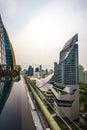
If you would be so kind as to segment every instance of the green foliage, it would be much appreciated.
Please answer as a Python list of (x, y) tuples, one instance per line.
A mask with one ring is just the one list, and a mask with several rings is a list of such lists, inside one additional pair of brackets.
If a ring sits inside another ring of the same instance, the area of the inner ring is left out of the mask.
[(85, 99), (85, 96), (82, 92), (80, 95), (80, 103), (83, 103)]
[(84, 110), (82, 111), (87, 112), (87, 84), (83, 84), (81, 83), (79, 87), (80, 89), (80, 104), (82, 104), (83, 102), (84, 106)]

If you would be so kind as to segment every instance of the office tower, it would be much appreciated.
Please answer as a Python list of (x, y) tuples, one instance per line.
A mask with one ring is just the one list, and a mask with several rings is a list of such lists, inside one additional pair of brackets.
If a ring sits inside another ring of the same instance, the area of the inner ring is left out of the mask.
[(28, 76), (33, 76), (34, 71), (32, 66), (29, 66), (28, 70), (27, 74), (28, 72)]
[(87, 71), (85, 71), (85, 83), (87, 83)]
[(39, 72), (39, 68), (37, 66), (35, 69), (35, 72)]
[(79, 83), (85, 83), (85, 74), (84, 67), (81, 65), (79, 65)]
[[(54, 74), (51, 80), (50, 81), (55, 85), (58, 90), (59, 88), (59, 92), (57, 91), (58, 92), (54, 95), (56, 96), (58, 100), (58, 104), (60, 108), (70, 119), (74, 120), (78, 118), (79, 118), (79, 82), (78, 65), (78, 44), (76, 43), (78, 40), (78, 34), (74, 35), (68, 42), (67, 41), (60, 53), (59, 65), (55, 63), (54, 70)], [(61, 88), (61, 92), (60, 90)]]
[[(59, 64), (55, 64), (54, 73), (54, 78), (55, 77), (54, 80), (55, 81), (60, 84), (61, 84), (62, 88), (65, 84), (68, 85), (74, 85), (78, 84), (78, 44), (75, 43), (78, 41), (78, 36), (77, 34), (69, 40), (65, 45), (60, 53), (60, 57)], [(55, 75), (57, 75), (56, 77)]]

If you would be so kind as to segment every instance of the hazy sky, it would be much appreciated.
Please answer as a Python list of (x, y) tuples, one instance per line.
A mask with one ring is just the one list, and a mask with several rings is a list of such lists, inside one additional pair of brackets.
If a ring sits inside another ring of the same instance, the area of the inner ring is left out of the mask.
[(79, 54), (79, 63), (83, 65), (87, 71), (87, 57), (86, 59), (87, 53), (87, 0), (0, 0), (0, 11), (4, 25), (7, 30), (14, 49), (15, 54), (17, 63), (18, 64), (22, 65), (22, 67), (26, 67), (31, 64), (36, 64), (36, 65), (40, 64), (49, 66), (50, 67), (54, 65), (52, 64), (56, 61), (59, 62), (59, 53), (63, 47), (66, 42), (76, 33), (78, 33)]

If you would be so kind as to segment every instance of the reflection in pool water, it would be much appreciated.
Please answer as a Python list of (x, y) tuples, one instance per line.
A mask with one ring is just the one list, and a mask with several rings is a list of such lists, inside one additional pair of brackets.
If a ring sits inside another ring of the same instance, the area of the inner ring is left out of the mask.
[(35, 126), (33, 122), (33, 120), (31, 114), (30, 107), (26, 92), (24, 82), (23, 84), (23, 80), (22, 75), (20, 80), (20, 77), (17, 77), (13, 78), (9, 77), (5, 78), (5, 77), (0, 79), (0, 130), (30, 130), (28, 129), (32, 130), (35, 130)]
[(16, 79), (15, 79), (11, 77), (2, 77), (0, 80), (0, 130), (21, 130), (21, 113), (20, 115), (21, 108), (20, 101), (21, 103), (21, 98), (20, 93), (18, 96), (17, 90), (18, 92), (20, 91), (18, 87), (17, 89), (17, 86), (14, 81), (16, 80), (17, 82), (17, 79), (19, 80), (18, 78)]
[(6, 77), (8, 78), (3, 77), (0, 82), (0, 113), (1, 113), (5, 104), (5, 103), (7, 100), (9, 96), (10, 92), (12, 88), (13, 82), (11, 77)]

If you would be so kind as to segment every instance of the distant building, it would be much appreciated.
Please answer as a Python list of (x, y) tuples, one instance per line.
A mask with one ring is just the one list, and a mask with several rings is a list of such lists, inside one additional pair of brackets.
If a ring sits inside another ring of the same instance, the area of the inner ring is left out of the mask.
[(48, 73), (50, 75), (51, 73), (52, 75), (54, 71), (52, 70), (54, 69), (50, 69)]
[(38, 79), (44, 78), (53, 73), (53, 70), (51, 68), (50, 70), (46, 69), (42, 69), (42, 65), (40, 65), (40, 66), (35, 68), (34, 74), (34, 78), (40, 78)]
[(23, 74), (27, 74), (27, 70), (25, 68), (22, 72)]
[(48, 75), (48, 69), (45, 70), (46, 75)]
[(32, 66), (29, 66), (28, 71), (27, 72), (28, 76), (33, 76), (34, 72), (34, 70)]
[(39, 72), (40, 69), (37, 67), (36, 66), (34, 73), (34, 78), (39, 78), (40, 77)]
[(37, 66), (35, 69), (35, 72), (39, 72), (39, 68)]
[(79, 83), (85, 83), (85, 74), (84, 67), (81, 65), (79, 65)]
[(55, 85), (57, 85), (55, 86), (68, 94), (59, 93), (61, 92), (57, 93), (55, 91), (55, 96), (56, 96), (58, 100), (58, 104), (60, 108), (70, 119), (74, 120), (78, 118), (79, 118), (79, 82), (78, 65), (78, 44), (75, 43), (78, 41), (78, 34), (77, 34), (71, 38), (64, 46), (61, 52), (60, 53), (60, 57), (59, 64), (55, 63), (54, 66), (54, 74), (51, 80), (50, 81)]
[(39, 74), (41, 77), (42, 71), (42, 65), (40, 65), (39, 68)]
[(85, 83), (87, 83), (87, 71), (85, 71)]
[(81, 65), (79, 65), (79, 83), (87, 83), (87, 71), (85, 71), (83, 66)]
[(42, 65), (39, 66), (40, 71), (42, 71)]
[(34, 78), (40, 78), (39, 72), (34, 72)]

